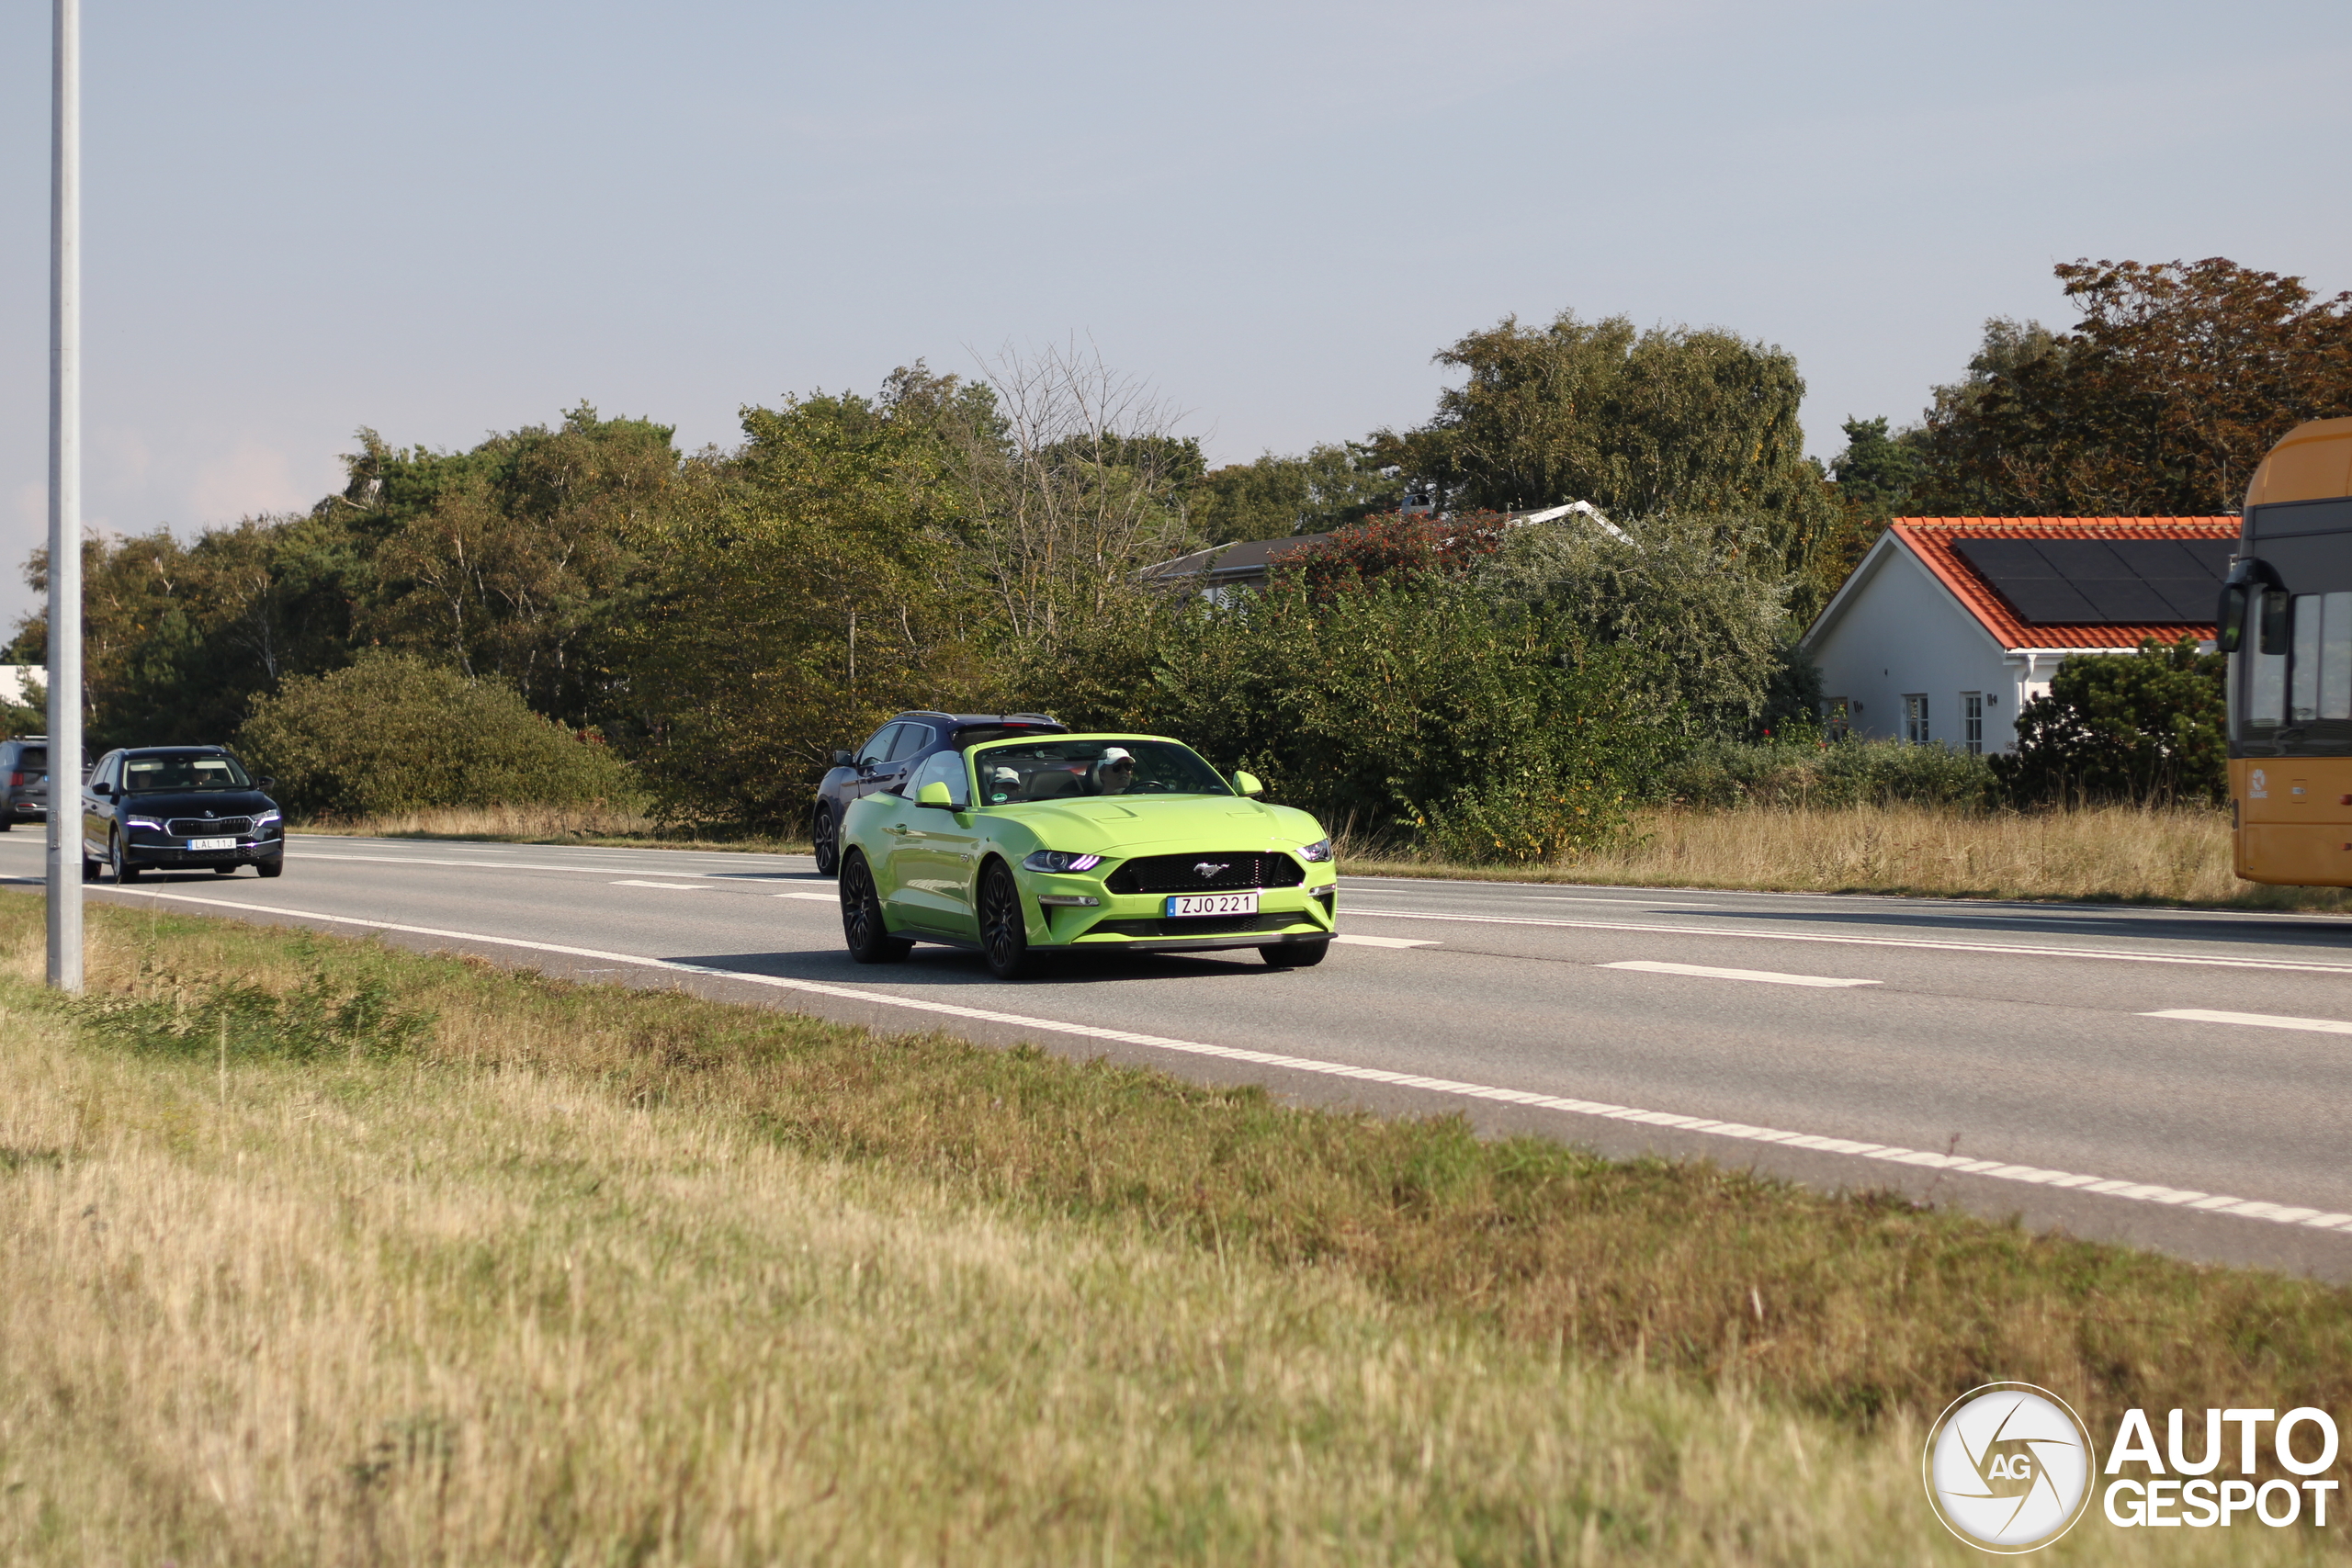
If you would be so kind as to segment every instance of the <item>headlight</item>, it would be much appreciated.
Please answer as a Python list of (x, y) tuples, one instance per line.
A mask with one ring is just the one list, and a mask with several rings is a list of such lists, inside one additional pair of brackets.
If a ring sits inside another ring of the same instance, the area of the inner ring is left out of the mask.
[(1029, 854), (1023, 863), (1023, 867), (1034, 872), (1055, 874), (1086, 872), (1100, 864), (1104, 857), (1101, 855), (1039, 850)]
[(1304, 861), (1314, 863), (1328, 863), (1333, 859), (1333, 848), (1330, 840), (1327, 838), (1300, 848), (1297, 852)]
[(134, 816), (125, 818), (126, 825), (131, 829), (142, 829), (163, 833), (164, 829), (163, 822), (153, 818)]
[(282, 822), (282, 811), (273, 809), (255, 816), (253, 819), (254, 826), (257, 828)]

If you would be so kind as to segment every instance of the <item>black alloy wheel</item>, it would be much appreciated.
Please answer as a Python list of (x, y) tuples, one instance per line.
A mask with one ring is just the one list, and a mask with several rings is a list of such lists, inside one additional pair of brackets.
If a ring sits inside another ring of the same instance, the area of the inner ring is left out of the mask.
[(118, 885), (138, 882), (142, 874), (142, 869), (129, 863), (126, 845), (119, 832), (110, 837), (110, 857), (115, 881)]
[(1000, 862), (991, 862), (984, 872), (978, 891), (978, 910), (982, 950), (989, 967), (1000, 980), (1017, 979), (1031, 967), (1031, 958), (1018, 887), (1011, 872)]
[(1259, 951), (1263, 961), (1270, 965), (1280, 968), (1306, 967), (1317, 964), (1327, 956), (1330, 942), (1329, 939), (1289, 942), (1261, 946)]
[(835, 876), (840, 869), (837, 818), (830, 806), (819, 805), (812, 818), (810, 837), (817, 872), (822, 876)]
[(865, 856), (853, 850), (842, 863), (840, 880), (840, 897), (845, 941), (854, 961), (863, 964), (896, 963), (905, 960), (914, 945), (911, 941), (888, 934), (876, 885)]

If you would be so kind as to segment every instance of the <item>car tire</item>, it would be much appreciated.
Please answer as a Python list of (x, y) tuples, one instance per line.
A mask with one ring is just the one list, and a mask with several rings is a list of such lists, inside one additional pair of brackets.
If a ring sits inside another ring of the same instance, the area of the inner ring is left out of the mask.
[(258, 875), (264, 878), (274, 878), (281, 875), (284, 868), (282, 858), (256, 861), (255, 867)]
[(842, 862), (840, 894), (845, 942), (854, 960), (863, 964), (904, 962), (914, 945), (911, 941), (888, 934), (877, 888), (864, 855), (852, 850)]
[(811, 818), (811, 843), (818, 874), (823, 876), (836, 876), (840, 871), (841, 862), (839, 847), (839, 818), (830, 806), (819, 805)]
[(984, 871), (979, 884), (977, 909), (982, 953), (990, 970), (1000, 980), (1013, 981), (1030, 971), (1034, 964), (1026, 935), (1026, 924), (1016, 881), (1001, 862), (991, 861)]
[(85, 854), (82, 861), (82, 881), (86, 884), (98, 882), (102, 863), (89, 858)]
[(227, 864), (215, 864), (209, 868), (216, 876), (232, 875), (237, 868), (233, 863)]
[(110, 860), (115, 882), (118, 886), (140, 881), (143, 870), (129, 862), (126, 849), (119, 833), (109, 837)]
[(1330, 942), (1329, 939), (1261, 946), (1259, 953), (1266, 964), (1278, 968), (1308, 967), (1320, 964), (1328, 954)]

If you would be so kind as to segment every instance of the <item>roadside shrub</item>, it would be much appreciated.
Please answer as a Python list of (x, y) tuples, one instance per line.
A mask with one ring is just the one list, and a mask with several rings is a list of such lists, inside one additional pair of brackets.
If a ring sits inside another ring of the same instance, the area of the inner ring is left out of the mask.
[(1994, 761), (2003, 785), (2019, 805), (2115, 802), (2153, 806), (2227, 800), (2224, 655), (2199, 652), (2194, 639), (2185, 637), (2170, 645), (2146, 640), (2134, 655), (2072, 656), (2060, 664), (2048, 695), (2029, 700), (2019, 714), (2016, 753)]
[(438, 807), (510, 805), (569, 806), (635, 803), (640, 796), (631, 771), (596, 739), (576, 736), (535, 713), (510, 686), (474, 679), (407, 655), (379, 655), (323, 676), (290, 678), (276, 696), (259, 699), (239, 739), (251, 767), (277, 777), (278, 799), (292, 812), (313, 815), (379, 815)]
[(1990, 759), (1940, 745), (1916, 745), (1898, 740), (1822, 741), (1809, 738), (1753, 742), (1709, 742), (1686, 751), (1661, 773), (1659, 795), (1677, 804), (1721, 808), (1763, 807), (1779, 808), (1905, 804), (1976, 810), (1994, 805), (2000, 789)]
[[(1358, 590), (1318, 597), (1296, 579), (1220, 605), (1201, 600), (1145, 602), (1099, 626), (1080, 661), (1094, 673), (1118, 672), (1115, 683), (1060, 682), (1043, 666), (1029, 696), (1082, 728), (1136, 728), (1182, 738), (1224, 769), (1246, 768), (1263, 778), (1272, 797), (1314, 811), (1331, 829), (1374, 840), (1396, 833), (1444, 841), (1451, 856), (1476, 862), (1537, 859), (1600, 841), (1623, 824), (1638, 778), (1654, 770), (1659, 728), (1619, 653), (1588, 648), (1574, 625), (1537, 609), (1497, 601), (1456, 578), (1406, 571)], [(1079, 650), (1066, 642), (1056, 654), (1065, 669)]]
[(141, 975), (143, 996), (96, 996), (71, 1004), (75, 1020), (86, 1035), (141, 1053), (209, 1058), (214, 1056), (310, 1061), (330, 1056), (395, 1055), (422, 1045), (432, 1036), (431, 1015), (398, 1007), (390, 983), (373, 976), (349, 987), (339, 985), (314, 961), (300, 985), (288, 993), (276, 992), (255, 981), (216, 976), (188, 981), (170, 974)]

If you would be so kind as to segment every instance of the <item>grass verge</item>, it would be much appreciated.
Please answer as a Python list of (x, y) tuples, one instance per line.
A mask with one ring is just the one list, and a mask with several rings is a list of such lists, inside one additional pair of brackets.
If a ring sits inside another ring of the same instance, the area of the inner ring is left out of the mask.
[(1343, 870), (1357, 874), (1808, 892), (2116, 902), (2277, 910), (2352, 911), (2352, 894), (2341, 888), (2267, 886), (2240, 881), (2233, 874), (2228, 814), (2207, 809), (2147, 809), (2116, 807), (2034, 814), (1973, 812), (1932, 806), (1870, 805), (1808, 808), (1661, 809), (1639, 814), (1625, 835), (1609, 846), (1547, 865), (1465, 867), (1379, 851), (1342, 855)]
[[(1876, 1198), (1836, 1199), (1702, 1166), (1604, 1162), (1538, 1140), (1477, 1141), (1458, 1120), (1401, 1122), (1284, 1109), (1264, 1096), (930, 1035), (888, 1037), (803, 1018), (156, 912), (91, 908), (93, 995), (70, 1007), (39, 990), (40, 902), (1, 894), (0, 923), (0, 1560), (47, 1562), (1006, 1561), (1882, 1562), (1965, 1560), (1917, 1493), (1920, 1418), (1987, 1377), (2052, 1386), (2105, 1428), (2124, 1404), (2347, 1405), (2352, 1292), (2041, 1235)], [(2183, 1562), (2286, 1561), (2335, 1546), (2297, 1531), (2166, 1540)], [(2077, 1562), (2137, 1561), (2139, 1542), (2098, 1526), (2069, 1540)]]
[(808, 842), (707, 824), (687, 824), (654, 818), (639, 812), (599, 806), (577, 807), (524, 805), (428, 808), (372, 817), (312, 818), (297, 824), (294, 832), (323, 835), (763, 852), (807, 853)]

